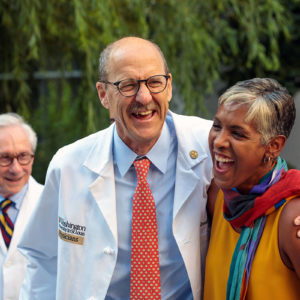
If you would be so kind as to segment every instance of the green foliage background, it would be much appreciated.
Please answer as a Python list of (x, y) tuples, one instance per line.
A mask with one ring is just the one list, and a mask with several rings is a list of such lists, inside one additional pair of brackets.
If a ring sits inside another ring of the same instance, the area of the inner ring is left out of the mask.
[(150, 39), (157, 43), (165, 54), (176, 86), (176, 94), (170, 108), (176, 111), (182, 106), (184, 114), (192, 114), (210, 118), (206, 100), (214, 92), (220, 93), (224, 89), (239, 80), (263, 76), (276, 78), (293, 93), (300, 85), (299, 47), (300, 23), (299, 18), (300, 0), (191, 0), (187, 1), (173, 0), (46, 0), (1, 0), (0, 5), (0, 108), (1, 112), (13, 111), (22, 115), (38, 133), (39, 143), (33, 174), (42, 183), (49, 161), (58, 148), (90, 133), (105, 127), (109, 124), (108, 112), (100, 106), (96, 90), (98, 59), (100, 51), (109, 43), (123, 36), (134, 35)]

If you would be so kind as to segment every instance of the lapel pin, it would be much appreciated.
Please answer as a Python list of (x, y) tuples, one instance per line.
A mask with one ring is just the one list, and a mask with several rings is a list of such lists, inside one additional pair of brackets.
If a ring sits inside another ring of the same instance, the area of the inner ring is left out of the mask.
[(189, 154), (191, 155), (189, 156), (193, 159), (196, 159), (198, 156), (198, 152), (195, 150), (191, 150)]

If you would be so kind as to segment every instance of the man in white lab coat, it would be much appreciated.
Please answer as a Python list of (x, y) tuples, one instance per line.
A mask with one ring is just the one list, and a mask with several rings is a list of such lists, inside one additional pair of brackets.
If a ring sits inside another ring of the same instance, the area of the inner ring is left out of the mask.
[[(0, 209), (0, 226), (1, 230), (0, 235), (0, 264), (1, 268), (0, 277), (0, 300), (8, 299), (15, 300), (19, 299), (19, 293), (24, 277), (26, 266), (26, 258), (17, 250), (17, 245), (25, 227), (41, 193), (43, 186), (35, 181), (31, 174), (37, 140), (36, 134), (30, 126), (24, 122), (22, 118), (16, 114), (8, 113), (0, 115), (0, 203), (7, 203), (7, 199), (12, 201), (8, 208)], [(12, 236), (6, 236), (4, 225), (5, 220), (3, 216), (3, 209), (14, 225), (12, 231)]]
[(19, 246), (23, 254), (29, 259), (29, 263), (19, 299), (38, 300), (61, 300), (130, 299), (131, 253), (131, 230), (132, 200), (137, 180), (133, 162), (141, 157), (147, 157), (151, 163), (147, 178), (155, 201), (157, 221), (161, 299), (200, 299), (202, 291), (201, 283), (203, 266), (208, 240), (208, 229), (206, 209), (207, 193), (211, 180), (211, 161), (207, 141), (211, 122), (197, 117), (189, 117), (177, 115), (167, 110), (172, 96), (172, 76), (158, 46), (147, 40), (135, 37), (126, 37), (111, 44), (102, 52), (99, 62), (99, 80), (96, 85), (101, 104), (110, 111), (110, 115), (116, 121), (107, 128), (60, 149), (53, 158), (49, 166), (44, 190)]

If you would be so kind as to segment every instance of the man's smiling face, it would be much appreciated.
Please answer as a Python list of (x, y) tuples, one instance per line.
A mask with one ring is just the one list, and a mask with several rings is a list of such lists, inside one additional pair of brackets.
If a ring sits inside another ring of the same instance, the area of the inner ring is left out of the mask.
[[(32, 171), (33, 159), (29, 164), (25, 165), (20, 165), (16, 157), (9, 166), (4, 167), (0, 165), (0, 194), (5, 198), (19, 192), (24, 186), (27, 183)], [(31, 145), (28, 136), (26, 132), (22, 127), (18, 126), (7, 126), (9, 127), (0, 128), (0, 155), (6, 154), (4, 155), (14, 156), (24, 152), (29, 153), (33, 153)]]
[[(155, 143), (159, 137), (165, 120), (172, 94), (171, 77), (167, 81), (166, 89), (160, 93), (151, 93), (143, 81), (141, 84), (139, 90), (136, 95), (129, 97), (122, 96), (119, 92), (116, 86), (108, 85), (106, 89), (105, 95), (108, 107), (114, 116), (118, 133), (123, 142), (134, 151), (139, 154), (144, 154), (148, 152)], [(110, 56), (108, 81), (113, 82), (129, 79), (143, 80), (155, 75), (170, 75), (172, 74), (166, 74), (164, 63), (159, 51), (149, 42), (141, 39), (132, 38), (128, 38), (119, 41), (113, 50)]]

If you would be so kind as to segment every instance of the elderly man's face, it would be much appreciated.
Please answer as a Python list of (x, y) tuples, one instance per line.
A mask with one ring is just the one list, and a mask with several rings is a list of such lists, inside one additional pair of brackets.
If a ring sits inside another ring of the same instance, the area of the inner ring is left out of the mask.
[[(27, 182), (32, 171), (33, 159), (29, 164), (25, 165), (20, 165), (16, 157), (9, 166), (4, 167), (0, 165), (0, 194), (5, 197), (8, 197), (14, 194), (19, 192), (24, 186)], [(23, 128), (19, 126), (8, 126), (10, 127), (0, 128), (0, 155), (6, 155), (15, 156), (19, 154), (24, 152), (33, 154), (32, 148), (28, 138), (28, 136)]]
[[(140, 89), (136, 95), (129, 97), (125, 97), (121, 95), (116, 87), (112, 85), (108, 85), (104, 93), (100, 86), (97, 86), (100, 98), (102, 103), (105, 107), (110, 109), (111, 114), (114, 116), (119, 136), (133, 151), (141, 155), (147, 153), (152, 147), (160, 136), (161, 130), (165, 120), (170, 100), (172, 95), (171, 76), (168, 80), (166, 89), (163, 92), (156, 94), (149, 91), (144, 82), (140, 83)], [(158, 51), (153, 45), (146, 41), (135, 38), (128, 38), (120, 41), (112, 52), (109, 67), (109, 72), (108, 81), (114, 82), (126, 79), (130, 79), (143, 80), (155, 75), (166, 75), (163, 60)]]

